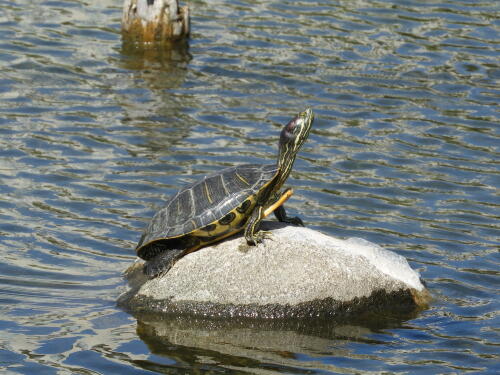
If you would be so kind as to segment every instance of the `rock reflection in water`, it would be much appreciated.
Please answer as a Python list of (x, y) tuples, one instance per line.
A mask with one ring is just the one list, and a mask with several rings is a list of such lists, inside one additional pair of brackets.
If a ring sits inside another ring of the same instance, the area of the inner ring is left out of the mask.
[(405, 320), (413, 318), (416, 313), (402, 315), (365, 313), (353, 319), (347, 320), (269, 320), (233, 319), (229, 320), (182, 317), (168, 317), (148, 314), (138, 316), (137, 334), (145, 342), (152, 353), (174, 359), (178, 364), (183, 364), (192, 369), (202, 366), (206, 371), (212, 365), (223, 363), (226, 368), (244, 371), (271, 369), (276, 370), (277, 364), (282, 372), (290, 371), (296, 372), (298, 366), (335, 371), (336, 367), (335, 362), (329, 363), (325, 362), (325, 358), (353, 356), (348, 346), (353, 342), (372, 344), (383, 343), (372, 337), (381, 330), (403, 326)]

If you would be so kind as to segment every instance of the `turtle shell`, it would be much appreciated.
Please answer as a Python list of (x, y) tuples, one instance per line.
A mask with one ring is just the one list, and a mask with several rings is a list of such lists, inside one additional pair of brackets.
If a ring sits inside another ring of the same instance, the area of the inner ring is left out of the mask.
[(214, 242), (242, 229), (253, 209), (259, 197), (273, 181), (279, 171), (277, 165), (246, 164), (225, 169), (207, 176), (200, 180), (183, 188), (167, 201), (165, 206), (155, 214), (142, 236), (136, 249), (138, 256), (146, 260), (150, 259), (161, 251), (183, 248), (188, 251), (192, 251), (208, 243)]

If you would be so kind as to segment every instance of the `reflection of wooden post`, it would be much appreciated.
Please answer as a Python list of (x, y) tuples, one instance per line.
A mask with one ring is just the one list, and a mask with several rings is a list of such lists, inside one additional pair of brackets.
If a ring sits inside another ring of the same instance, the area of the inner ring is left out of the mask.
[(132, 42), (139, 45), (148, 44), (158, 44), (173, 42), (185, 39), (189, 36), (190, 28), (188, 6), (178, 7), (178, 0), (124, 0), (124, 4), (122, 22), (122, 33), (124, 40)]

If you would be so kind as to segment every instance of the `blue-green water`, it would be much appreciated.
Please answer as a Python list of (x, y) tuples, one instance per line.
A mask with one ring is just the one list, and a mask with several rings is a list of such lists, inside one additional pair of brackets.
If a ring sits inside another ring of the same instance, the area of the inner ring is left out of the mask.
[[(134, 55), (122, 50), (120, 36), (121, 0), (0, 1), (0, 372), (16, 374), (279, 373), (295, 374), (366, 373), (500, 373), (499, 296), (500, 181), (499, 60), (499, 3), (493, 0), (433, 1), (190, 1), (193, 32), (188, 57), (176, 54), (172, 58)], [(348, 322), (290, 322), (283, 324), (251, 322), (186, 322), (180, 319), (157, 325), (137, 320), (116, 307), (116, 300), (126, 286), (121, 273), (134, 259), (134, 248), (147, 221), (177, 186), (220, 168), (246, 162), (269, 163), (275, 159), (279, 129), (293, 114), (309, 105), (317, 112), (314, 127), (288, 181), (296, 193), (288, 204), (289, 211), (314, 228), (337, 237), (359, 236), (403, 255), (423, 277), (435, 299), (429, 309), (408, 317), (384, 317)]]

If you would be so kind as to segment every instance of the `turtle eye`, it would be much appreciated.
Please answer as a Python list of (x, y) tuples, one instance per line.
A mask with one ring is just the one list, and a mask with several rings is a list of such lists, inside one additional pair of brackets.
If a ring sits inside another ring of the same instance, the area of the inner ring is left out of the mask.
[(295, 118), (289, 122), (286, 126), (286, 131), (292, 133), (293, 133), (296, 127), (296, 118)]
[(287, 124), (286, 129), (287, 132), (293, 134), (295, 134), (299, 132), (300, 128), (301, 127), (296, 125), (298, 125), (300, 120), (301, 120), (299, 116), (297, 116)]
[(281, 135), (281, 137), (282, 141), (287, 142), (293, 141), (296, 137), (295, 133), (298, 128), (296, 125), (297, 118), (295, 118), (289, 122), (283, 129)]

